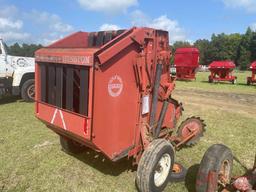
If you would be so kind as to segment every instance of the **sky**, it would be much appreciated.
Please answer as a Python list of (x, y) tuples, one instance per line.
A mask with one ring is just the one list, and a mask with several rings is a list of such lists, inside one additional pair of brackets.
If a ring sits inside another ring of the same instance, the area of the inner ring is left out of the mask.
[(256, 0), (156, 0), (59, 0), (0, 0), (1, 5), (0, 16), (0, 37), (9, 44), (16, 43), (33, 43), (47, 45), (71, 33), (78, 31), (89, 31), (109, 30), (124, 29), (136, 26), (146, 26), (169, 31), (170, 40), (172, 44), (176, 41), (186, 41), (193, 42), (199, 39), (210, 39), (213, 33), (218, 34), (223, 32), (228, 34), (233, 33), (244, 33), (246, 28), (250, 26), (253, 30), (256, 30)]

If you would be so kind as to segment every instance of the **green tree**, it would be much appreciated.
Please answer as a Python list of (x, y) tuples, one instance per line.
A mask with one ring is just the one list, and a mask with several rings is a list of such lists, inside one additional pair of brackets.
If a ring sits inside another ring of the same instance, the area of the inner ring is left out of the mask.
[(35, 51), (43, 47), (43, 46), (39, 44), (40, 45), (32, 44), (24, 44), (20, 45), (17, 43), (14, 44), (8, 47), (8, 54), (16, 56), (35, 57), (34, 56)]
[(245, 70), (247, 69), (249, 64), (251, 63), (252, 59), (252, 50), (251, 52), (252, 47), (253, 33), (251, 29), (252, 28), (248, 28), (246, 32), (242, 37), (242, 38), (237, 54), (237, 62), (239, 65), (241, 70)]
[(208, 65), (210, 63), (209, 59), (209, 55), (210, 41), (205, 39), (201, 39), (197, 40), (194, 44), (195, 47), (199, 49), (200, 53), (200, 64), (203, 65)]
[(177, 48), (189, 47), (193, 47), (192, 46), (189, 42), (185, 41), (178, 41), (174, 43), (172, 47), (172, 51), (175, 52)]

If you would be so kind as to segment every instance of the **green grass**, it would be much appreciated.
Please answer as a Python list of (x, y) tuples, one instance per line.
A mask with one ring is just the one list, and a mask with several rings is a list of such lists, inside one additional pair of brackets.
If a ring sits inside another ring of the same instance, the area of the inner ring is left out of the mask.
[[(113, 163), (107, 160), (102, 156), (90, 151), (74, 157), (66, 154), (60, 149), (58, 136), (47, 128), (34, 117), (34, 105), (22, 102), (14, 98), (5, 98), (0, 101), (0, 153), (0, 191), (121, 191), (136, 191), (134, 184), (134, 176), (136, 173), (132, 167), (130, 161), (123, 160), (118, 163)], [(254, 159), (256, 139), (256, 86), (244, 86), (245, 78), (249, 73), (238, 73), (239, 85), (221, 84), (209, 84), (201, 81), (206, 81), (208, 73), (199, 73), (196, 82), (177, 82), (176, 90), (173, 96), (183, 102), (185, 110), (182, 119), (194, 115), (199, 116), (204, 119), (207, 125), (207, 131), (199, 144), (191, 148), (187, 148), (183, 149), (177, 153), (177, 160), (189, 168), (186, 182), (177, 184), (169, 184), (165, 191), (173, 192), (194, 191), (195, 175), (202, 156), (209, 146), (215, 143), (223, 143), (229, 146), (233, 152), (246, 166), (251, 167)], [(241, 174), (244, 172), (240, 164), (234, 163), (234, 174)]]
[[(237, 83), (235, 86), (229, 82), (211, 83), (213, 84), (208, 83), (208, 79), (209, 73), (205, 72), (199, 72), (197, 76), (197, 80), (196, 81), (188, 82), (184, 81), (182, 82), (178, 82), (177, 84), (179, 88), (189, 88), (187, 87), (194, 89), (194, 88), (198, 89), (199, 88), (204, 90), (215, 91), (231, 92), (238, 93), (256, 93), (256, 87), (254, 86), (248, 86), (246, 85), (248, 76), (251, 76), (251, 72), (247, 71), (246, 72), (238, 71), (233, 75), (238, 76)], [(217, 83), (217, 87), (216, 85)]]

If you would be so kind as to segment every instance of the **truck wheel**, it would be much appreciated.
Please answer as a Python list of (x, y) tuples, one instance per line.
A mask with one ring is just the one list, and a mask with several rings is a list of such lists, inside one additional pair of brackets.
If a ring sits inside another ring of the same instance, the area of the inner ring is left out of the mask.
[(84, 149), (84, 147), (79, 143), (77, 143), (77, 142), (67, 138), (63, 136), (60, 136), (60, 143), (63, 151), (67, 152), (65, 153), (77, 154), (83, 151)]
[[(204, 155), (199, 168), (196, 181), (196, 191), (199, 192), (207, 192), (210, 185), (217, 187), (214, 189), (210, 189), (213, 191), (219, 191), (223, 187), (230, 183), (233, 164), (233, 157), (232, 153), (230, 149), (224, 145), (220, 144), (216, 144), (216, 145), (211, 146)], [(209, 173), (212, 171), (217, 173), (217, 177), (210, 183), (208, 179), (209, 177)]]
[(172, 172), (172, 170), (174, 162), (174, 156), (175, 154), (173, 146), (167, 141), (164, 139), (156, 139), (150, 143), (148, 147), (144, 152), (139, 163), (137, 171), (136, 182), (139, 191), (144, 192), (158, 192), (163, 191), (166, 186), (170, 180)]
[(33, 102), (35, 97), (35, 81), (34, 79), (30, 79), (28, 80), (22, 85), (21, 90), (21, 96), (24, 101), (29, 102)]

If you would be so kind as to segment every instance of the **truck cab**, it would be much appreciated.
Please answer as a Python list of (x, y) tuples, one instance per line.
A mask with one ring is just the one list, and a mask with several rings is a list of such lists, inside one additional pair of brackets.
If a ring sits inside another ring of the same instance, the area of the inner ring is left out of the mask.
[(5, 44), (1, 38), (0, 41), (0, 96), (2, 95), (9, 94), (7, 93), (14, 95), (21, 95), (22, 99), (28, 102), (33, 101), (34, 99), (34, 83), (35, 63), (35, 59), (31, 57), (26, 57), (14, 56), (8, 55), (7, 50)]

